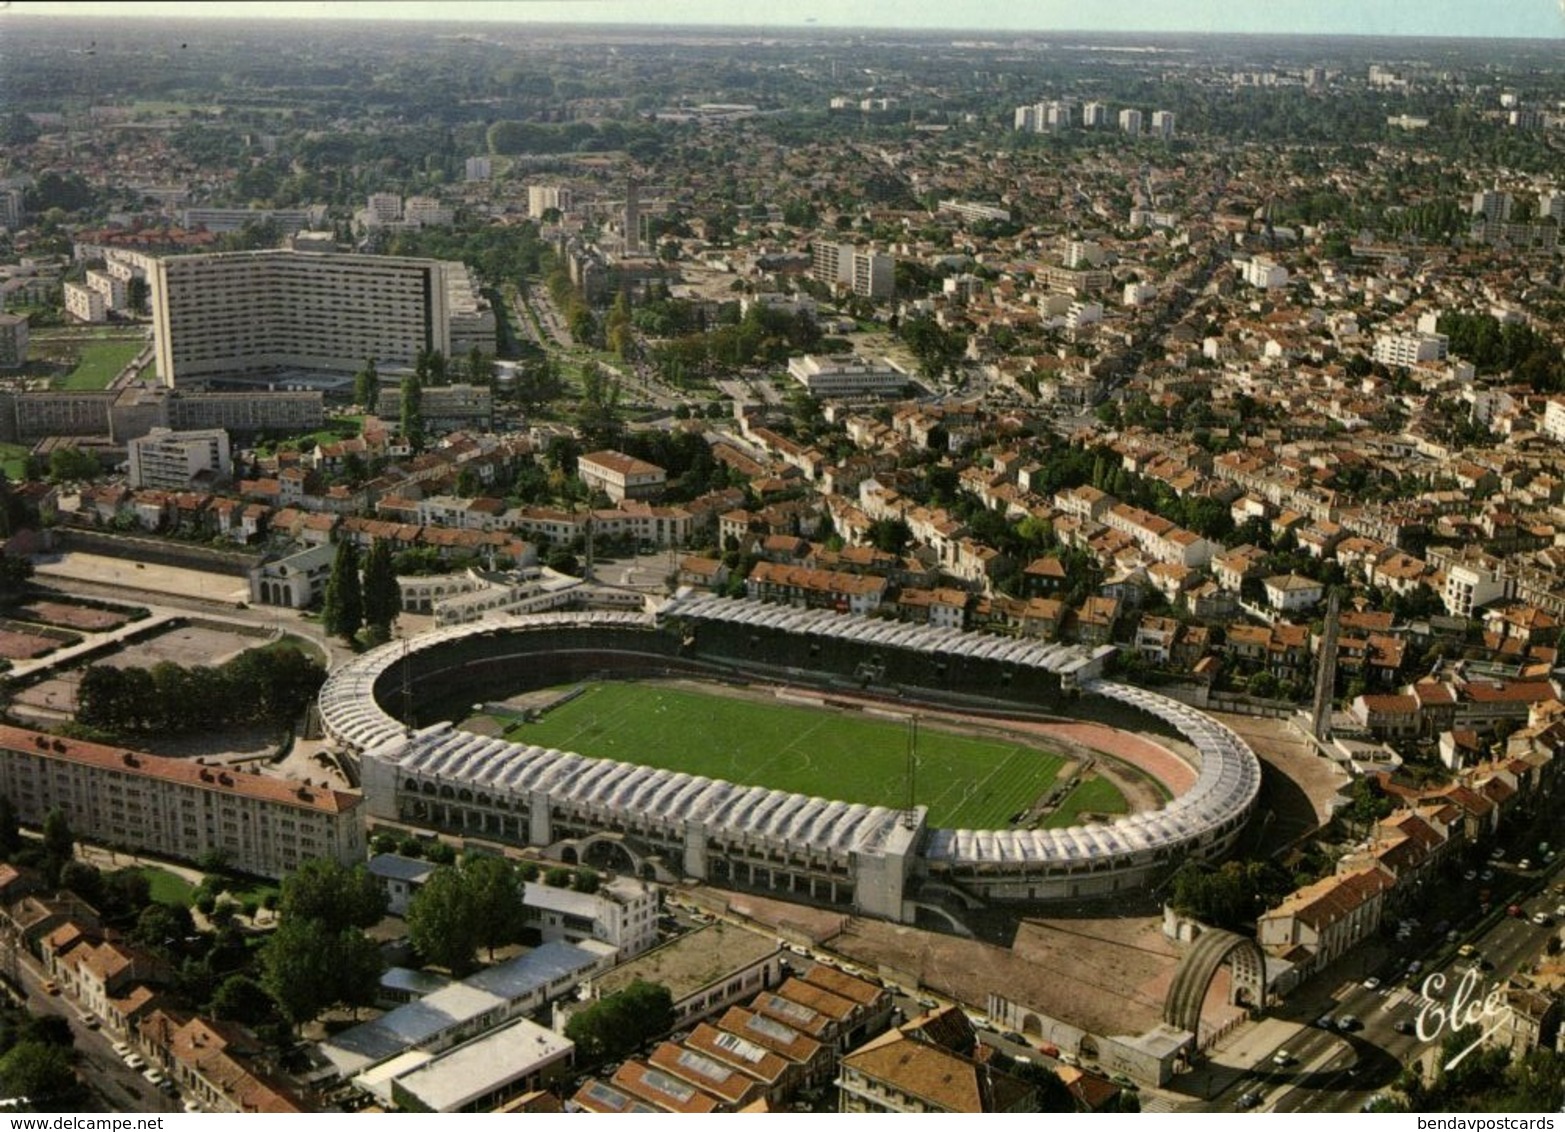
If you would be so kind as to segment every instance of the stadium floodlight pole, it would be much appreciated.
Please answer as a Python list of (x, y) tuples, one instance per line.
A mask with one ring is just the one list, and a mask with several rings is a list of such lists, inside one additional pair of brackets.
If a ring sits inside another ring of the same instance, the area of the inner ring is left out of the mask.
[(906, 809), (910, 814), (915, 810), (918, 724), (918, 717), (914, 715), (909, 715), (909, 731), (907, 751), (907, 766), (905, 775), (907, 786), (907, 802)]

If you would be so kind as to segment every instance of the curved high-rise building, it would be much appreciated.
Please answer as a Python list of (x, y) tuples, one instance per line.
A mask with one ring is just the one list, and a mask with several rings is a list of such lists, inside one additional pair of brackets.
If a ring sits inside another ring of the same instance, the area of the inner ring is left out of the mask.
[(257, 377), (269, 372), (308, 371), (350, 374), (372, 357), (383, 369), (413, 366), (419, 351), (451, 352), (446, 280), (447, 263), (415, 258), (270, 250), (168, 257), (157, 260), (149, 275), (157, 376), (166, 385), (181, 386)]

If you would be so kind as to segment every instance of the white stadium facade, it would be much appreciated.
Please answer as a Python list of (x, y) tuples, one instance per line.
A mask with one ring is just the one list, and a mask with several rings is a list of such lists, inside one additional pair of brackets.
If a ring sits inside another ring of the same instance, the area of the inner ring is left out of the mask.
[[(1110, 650), (1016, 640), (793, 608), (681, 594), (646, 613), (588, 611), (509, 616), (435, 631), (368, 652), (332, 673), (319, 698), (324, 727), (334, 742), (360, 755), (367, 819), (431, 829), (475, 840), (540, 848), (548, 857), (577, 862), (605, 849), (646, 875), (668, 880), (684, 877), (909, 923), (951, 890), (972, 901), (1024, 902), (1099, 896), (1149, 885), (1185, 860), (1219, 858), (1232, 848), (1258, 797), (1259, 760), (1237, 735), (1203, 713), (1163, 696), (1101, 677)], [(515, 743), (456, 730), (448, 723), (412, 728), (381, 705), (400, 705), (405, 718), (432, 701), (471, 703), (521, 690), (614, 676), (674, 675), (846, 689), (892, 699), (896, 709), (981, 707), (992, 715), (1067, 714), (1078, 696), (1101, 696), (1144, 714), (1184, 740), (1167, 748), (1193, 766), (1195, 784), (1161, 808), (1107, 822), (1050, 830), (931, 829), (923, 807), (907, 810), (835, 801)]]

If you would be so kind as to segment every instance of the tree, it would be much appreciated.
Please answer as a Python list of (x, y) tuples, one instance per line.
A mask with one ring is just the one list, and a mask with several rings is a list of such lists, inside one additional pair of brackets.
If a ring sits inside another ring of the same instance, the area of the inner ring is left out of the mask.
[(58, 483), (71, 481), (90, 480), (103, 473), (103, 465), (94, 454), (72, 447), (59, 447), (50, 452), (49, 465), (49, 477), (52, 482)]
[(328, 633), (341, 635), (350, 643), (364, 623), (364, 613), (357, 547), (352, 538), (345, 538), (339, 544), (324, 595), (321, 619), (322, 626)]
[(21, 555), (9, 554), (0, 549), (0, 597), (15, 596), (25, 589), (34, 572), (34, 566), (30, 559)]
[(447, 968), (457, 978), (469, 973), (475, 966), (475, 954), (485, 930), (478, 917), (477, 908), (460, 871), (455, 866), (437, 868), (409, 903), (406, 917), (410, 941), (428, 963)]
[(487, 949), (492, 961), (494, 948), (512, 943), (519, 939), (524, 925), (524, 904), (515, 869), (504, 858), (481, 856), (469, 860), (462, 870), (464, 885), (472, 902), (479, 927), (477, 944)]
[(138, 276), (129, 280), (127, 284), (127, 300), (130, 310), (137, 315), (144, 315), (148, 313), (149, 307), (150, 285), (146, 280)]
[(294, 1024), (303, 1024), (334, 1004), (367, 1005), (373, 1002), (384, 965), (376, 944), (355, 927), (334, 931), (325, 920), (306, 918), (285, 919), (267, 941), (261, 952), (262, 985)]
[(364, 620), (374, 638), (380, 641), (389, 639), (392, 627), (401, 610), (400, 592), (393, 564), (390, 543), (384, 539), (377, 539), (372, 545), (364, 570), (362, 600)]
[(165, 955), (179, 948), (183, 940), (195, 933), (194, 921), (188, 907), (153, 902), (142, 909), (130, 934), (134, 942)]
[(589, 1063), (621, 1058), (649, 1040), (670, 1030), (675, 1020), (671, 993), (666, 986), (637, 979), (623, 990), (607, 996), (571, 1016), (566, 1026), (565, 1035), (574, 1042), (583, 1059)]
[(550, 868), (543, 874), (543, 881), (548, 887), (566, 888), (570, 886), (573, 876), (572, 870), (564, 866), (555, 866)]
[(74, 835), (62, 810), (57, 806), (50, 809), (43, 820), (42, 839), (45, 862), (45, 873), (51, 887), (58, 884), (63, 867), (73, 859), (75, 846)]
[(277, 1003), (261, 984), (247, 975), (237, 973), (227, 978), (219, 985), (207, 1007), (211, 1015), (219, 1020), (236, 1022), (253, 1028), (271, 1022), (279, 1012)]
[(355, 398), (366, 414), (372, 415), (376, 412), (379, 394), (379, 381), (375, 358), (368, 358), (363, 368), (355, 376)]
[(483, 351), (480, 346), (475, 343), (469, 351), (466, 368), (468, 381), (475, 385), (486, 386), (492, 384), (493, 372), (493, 367), (490, 359)]
[(401, 385), (400, 414), (400, 431), (414, 453), (419, 453), (424, 449), (425, 437), (422, 404), (423, 381), (415, 373), (405, 377)]
[(0, 1060), (0, 1079), (8, 1096), (28, 1097), (36, 1101), (61, 1096), (77, 1086), (70, 1050), (58, 1046), (25, 1039), (10, 1048)]
[(575, 871), (572, 884), (575, 891), (586, 894), (596, 893), (602, 880), (596, 870), (586, 866), (578, 866)]
[(352, 928), (364, 929), (374, 926), (386, 913), (387, 895), (363, 865), (348, 867), (328, 858), (311, 858), (283, 879), (279, 911), (284, 922), (306, 919), (322, 922), (333, 930)]
[(22, 845), (22, 839), (15, 809), (8, 796), (0, 795), (0, 861), (8, 861)]

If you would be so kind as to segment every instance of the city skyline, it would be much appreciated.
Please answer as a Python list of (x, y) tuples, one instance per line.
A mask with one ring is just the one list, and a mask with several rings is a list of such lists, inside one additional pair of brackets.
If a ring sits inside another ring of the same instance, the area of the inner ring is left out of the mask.
[(237, 3), (83, 3), (23, 2), (6, 5), (11, 15), (125, 18), (414, 21), (665, 26), (722, 26), (768, 28), (880, 28), (1027, 33), (1085, 33), (1339, 35), (1407, 37), (1554, 38), (1565, 36), (1565, 5), (1555, 0), (1525, 0), (1502, 8), (1466, 0), (1439, 0), (1414, 7), (1396, 0), (1323, 0), (1305, 7), (1247, 2), (1219, 5), (1207, 0), (1124, 0), (1108, 9), (1088, 10), (1061, 0), (1043, 0), (1022, 12), (973, 0), (907, 4), (888, 0), (858, 0), (845, 6), (807, 5), (785, 10), (754, 0), (529, 0), (523, 3), (475, 2), (460, 7), (411, 1), (402, 3), (306, 2), (271, 4)]

